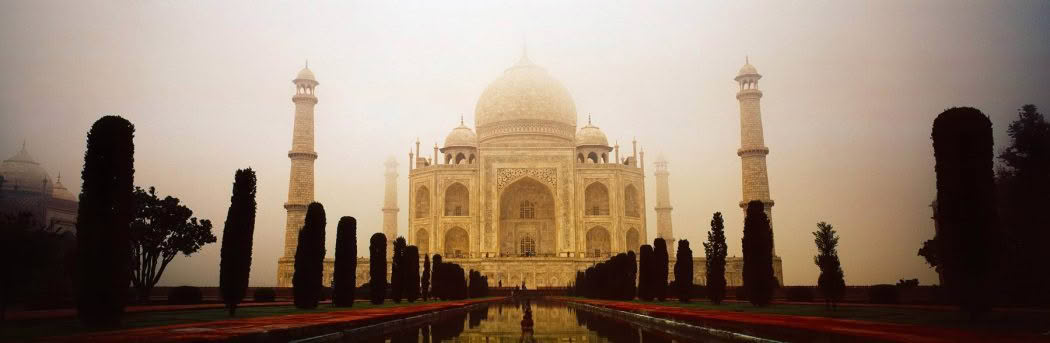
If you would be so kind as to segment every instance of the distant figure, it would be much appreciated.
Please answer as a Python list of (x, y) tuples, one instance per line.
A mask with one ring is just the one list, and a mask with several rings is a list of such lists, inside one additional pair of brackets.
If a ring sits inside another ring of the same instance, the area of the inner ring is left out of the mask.
[(498, 287), (501, 288), (502, 288), (502, 282), (500, 279), (498, 282)]
[(527, 290), (526, 284), (524, 280), (522, 281), (521, 290)]

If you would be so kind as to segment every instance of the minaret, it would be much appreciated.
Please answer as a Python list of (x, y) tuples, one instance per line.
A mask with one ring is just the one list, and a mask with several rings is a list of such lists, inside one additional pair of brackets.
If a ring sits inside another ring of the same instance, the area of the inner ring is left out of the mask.
[(739, 205), (746, 211), (747, 203), (753, 200), (760, 200), (765, 206), (765, 210), (772, 228), (772, 217), (771, 210), (774, 204), (770, 197), (766, 160), (769, 150), (764, 144), (763, 129), (761, 120), (760, 101), (763, 93), (756, 87), (761, 76), (748, 60), (734, 79), (739, 83), (740, 89), (736, 96), (740, 105), (741, 141), (741, 146), (737, 153), (741, 157), (742, 169), (742, 200)]
[(669, 256), (675, 256), (673, 252), (676, 250), (675, 240), (673, 234), (671, 213), (672, 207), (670, 204), (668, 179), (669, 173), (667, 169), (668, 163), (662, 154), (659, 154), (654, 164), (656, 169), (655, 173), (656, 181), (656, 205), (655, 210), (657, 214), (657, 237), (664, 239), (667, 244), (668, 252)]
[(292, 287), (291, 281), (294, 270), (294, 260), (298, 239), (298, 234), (304, 223), (307, 207), (314, 199), (314, 162), (318, 156), (314, 149), (314, 108), (317, 102), (315, 94), (315, 87), (319, 84), (307, 66), (302, 69), (293, 81), (296, 88), (296, 92), (291, 99), (295, 105), (295, 114), (293, 127), (292, 148), (287, 154), (291, 161), (290, 177), (288, 192), (288, 199), (284, 206), (287, 212), (284, 253), (278, 262), (278, 287)]
[(389, 259), (392, 255), (392, 243), (396, 237), (398, 228), (397, 221), (397, 214), (399, 210), (397, 202), (397, 180), (398, 174), (396, 170), (398, 164), (392, 155), (385, 163), (385, 188), (384, 205), (382, 209), (383, 215), (383, 233), (388, 239), (388, 245), (387, 256)]

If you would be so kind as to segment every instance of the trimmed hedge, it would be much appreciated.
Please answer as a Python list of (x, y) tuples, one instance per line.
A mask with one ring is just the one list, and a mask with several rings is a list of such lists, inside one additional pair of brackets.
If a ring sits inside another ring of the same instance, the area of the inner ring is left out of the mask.
[(274, 302), (276, 298), (276, 291), (271, 288), (259, 288), (254, 291), (253, 298), (254, 302)]
[(789, 286), (785, 288), (785, 294), (786, 300), (790, 301), (799, 302), (813, 302), (815, 298), (814, 293), (812, 288), (807, 286)]
[(869, 302), (875, 304), (898, 304), (900, 296), (898, 286), (887, 284), (880, 284), (878, 285), (874, 285), (869, 288)]
[(180, 305), (201, 304), (203, 299), (203, 295), (200, 288), (191, 286), (181, 286), (170, 289), (167, 298), (168, 305)]

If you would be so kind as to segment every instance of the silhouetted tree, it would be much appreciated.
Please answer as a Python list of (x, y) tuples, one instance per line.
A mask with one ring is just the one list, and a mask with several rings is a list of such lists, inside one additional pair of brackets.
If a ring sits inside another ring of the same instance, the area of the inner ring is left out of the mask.
[(60, 232), (55, 225), (41, 226), (29, 211), (15, 214), (0, 213), (0, 270), (4, 270), (0, 275), (0, 323), (5, 319), (6, 308), (11, 304), (22, 303), (28, 307), (35, 302), (53, 303), (72, 297), (72, 277), (69, 272), (75, 264), (75, 253), (76, 237), (70, 232)]
[(333, 273), (333, 305), (339, 307), (352, 307), (355, 298), (356, 284), (357, 254), (356, 221), (355, 217), (345, 216), (340, 218), (337, 228), (337, 232), (334, 268)]
[(376, 233), (371, 236), (369, 249), (370, 255), (370, 296), (372, 304), (381, 304), (385, 301), (387, 284), (386, 252), (387, 240), (384, 234), (380, 233)]
[(409, 302), (413, 302), (420, 298), (420, 281), (419, 258), (418, 246), (408, 246), (405, 250), (402, 265), (403, 272), (402, 281), (405, 285), (404, 290), (404, 295)]
[(651, 245), (645, 244), (640, 247), (639, 262), (640, 270), (639, 268), (638, 298), (646, 301), (652, 301), (654, 298), (654, 276), (655, 272), (654, 251)]
[(675, 283), (677, 287), (677, 294), (680, 302), (684, 303), (689, 302), (691, 297), (690, 293), (693, 285), (692, 280), (693, 275), (692, 250), (690, 249), (688, 240), (678, 240), (678, 247), (676, 255), (676, 261), (674, 269), (675, 277)]
[(421, 279), (421, 286), (420, 286), (422, 298), (425, 301), (429, 299), (430, 295), (431, 264), (429, 255), (425, 255), (424, 260), (423, 269)]
[(134, 217), (134, 126), (128, 121), (118, 116), (105, 116), (94, 123), (88, 134), (77, 221), (78, 261), (77, 313), (82, 323), (90, 327), (119, 327), (126, 302), (132, 259), (130, 241), (130, 224)]
[(462, 267), (459, 264), (443, 262), (442, 264), (434, 263), (435, 275), (439, 277), (439, 281), (435, 281), (435, 286), (440, 283), (441, 285), (438, 295), (444, 300), (459, 300), (468, 298), (468, 286), (466, 276)]
[(817, 282), (817, 286), (823, 297), (828, 308), (834, 308), (839, 301), (843, 298), (845, 291), (845, 287), (844, 274), (837, 253), (838, 237), (832, 225), (825, 222), (817, 223), (818, 230), (813, 233), (817, 247), (818, 255), (814, 257), (815, 264), (820, 268), (821, 272)]
[(431, 267), (432, 271), (431, 280), (431, 290), (430, 295), (435, 298), (442, 299), (447, 299), (443, 293), (443, 289), (445, 286), (441, 279), (442, 276), (440, 272), (441, 271), (440, 267), (443, 263), (442, 262), (442, 256), (439, 254), (435, 254), (433, 258)]
[(960, 306), (974, 316), (989, 309), (992, 305), (992, 297), (989, 293), (998, 281), (993, 271), (1000, 265), (999, 255), (1002, 248), (999, 240), (994, 192), (992, 151), (993, 145), (991, 121), (977, 109), (964, 107), (947, 109), (934, 120), (932, 135), (936, 164), (937, 189), (938, 253), (942, 267), (944, 285)]
[(929, 266), (936, 269), (934, 270), (939, 274), (941, 273), (941, 269), (938, 262), (937, 247), (936, 240), (936, 236), (932, 239), (924, 241), (922, 245), (919, 250), (917, 255), (923, 257)]
[(727, 252), (727, 246), (724, 231), (724, 222), (720, 212), (715, 212), (710, 223), (711, 229), (708, 233), (708, 242), (703, 243), (705, 251), (706, 261), (706, 292), (710, 301), (715, 304), (720, 304), (725, 297), (726, 289), (725, 268)]
[(397, 237), (393, 243), (393, 250), (391, 262), (392, 263), (390, 280), (391, 298), (395, 303), (400, 303), (404, 296), (406, 286), (404, 281), (405, 271), (403, 270), (405, 253), (407, 242), (403, 237)]
[(160, 279), (168, 264), (180, 253), (187, 256), (200, 250), (203, 245), (216, 242), (216, 238), (212, 232), (211, 220), (193, 218), (193, 211), (181, 203), (179, 199), (170, 196), (160, 199), (157, 195), (154, 187), (150, 187), (148, 192), (136, 186), (134, 194), (135, 204), (135, 217), (131, 224), (132, 272), (132, 283), (138, 292), (142, 301), (147, 301), (151, 290)]
[(229, 311), (229, 316), (234, 316), (237, 306), (244, 298), (247, 291), (252, 259), (253, 240), (256, 214), (256, 176), (254, 171), (250, 168), (235, 171), (235, 177), (230, 205), (224, 228), (222, 245), (220, 253), (220, 288), (223, 300)]
[(628, 251), (626, 255), (627, 257), (627, 263), (625, 272), (627, 281), (626, 282), (624, 294), (624, 300), (633, 300), (637, 291), (636, 282), (637, 284), (638, 264), (637, 257), (634, 251)]
[(743, 271), (743, 279), (745, 291), (750, 302), (757, 306), (766, 306), (770, 304), (776, 283), (772, 263), (772, 234), (770, 225), (762, 201), (755, 200), (748, 203), (744, 227), (742, 242), (743, 258), (744, 262)]
[(655, 257), (654, 259), (655, 265), (653, 270), (656, 274), (653, 279), (654, 295), (657, 300), (662, 302), (666, 299), (667, 295), (668, 279), (670, 270), (669, 269), (669, 261), (668, 250), (666, 245), (666, 241), (662, 238), (655, 238), (653, 248)]
[(295, 306), (301, 309), (315, 309), (322, 296), (323, 260), (326, 252), (325, 247), (325, 237), (326, 215), (322, 204), (314, 202), (308, 206), (303, 226), (299, 233), (294, 263), (293, 284), (293, 294)]
[(1007, 131), (1011, 139), (1010, 145), (998, 156), (1003, 165), (997, 176), (997, 184), (1000, 198), (999, 211), (1007, 236), (1009, 262), (1005, 265), (1009, 271), (1010, 294), (1016, 303), (1032, 305), (1050, 305), (1050, 273), (1031, 271), (1036, 270), (1046, 270), (1050, 259), (1050, 212), (1043, 209), (1050, 201), (1050, 125), (1034, 105), (1025, 105), (1019, 110), (1018, 119), (1011, 123)]

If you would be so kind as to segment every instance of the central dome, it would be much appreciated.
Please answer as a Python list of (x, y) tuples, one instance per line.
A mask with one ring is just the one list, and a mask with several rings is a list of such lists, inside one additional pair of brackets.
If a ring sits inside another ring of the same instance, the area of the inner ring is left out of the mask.
[(507, 69), (503, 75), (488, 86), (478, 100), (475, 115), (475, 124), (479, 129), (504, 122), (523, 121), (556, 123), (576, 127), (576, 109), (572, 97), (568, 91), (560, 82), (549, 75), (546, 70), (532, 63), (524, 54), (517, 64)]

